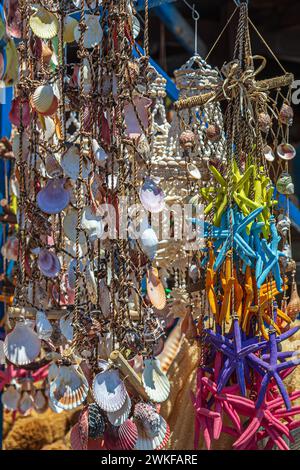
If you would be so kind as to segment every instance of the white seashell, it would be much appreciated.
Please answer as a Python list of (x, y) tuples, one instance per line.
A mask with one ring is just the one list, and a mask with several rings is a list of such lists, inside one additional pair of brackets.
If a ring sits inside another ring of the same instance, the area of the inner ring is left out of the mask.
[(140, 23), (137, 17), (133, 16), (132, 20), (132, 24), (133, 38), (135, 39), (139, 36), (140, 32)]
[(150, 227), (145, 230), (141, 233), (140, 241), (142, 249), (151, 261), (153, 260), (156, 254), (157, 249), (158, 245), (158, 239), (156, 234), (154, 230)]
[(39, 88), (38, 86), (32, 96), (32, 104), (36, 111), (40, 113), (46, 113), (52, 105), (55, 96), (53, 88), (51, 85), (40, 85)]
[(9, 385), (9, 386), (6, 391), (3, 392), (1, 399), (3, 406), (8, 410), (12, 411), (16, 411), (17, 410), (19, 401), (21, 397), (20, 393), (16, 389), (14, 385)]
[(106, 333), (103, 337), (99, 338), (98, 351), (98, 353), (99, 357), (107, 359), (110, 355), (114, 348), (113, 341), (113, 337), (112, 333)]
[(6, 363), (6, 360), (4, 352), (4, 343), (1, 339), (0, 341), (0, 365), (2, 365)]
[(169, 380), (167, 376), (161, 369), (159, 360), (155, 358), (151, 359), (145, 359), (144, 362), (145, 366), (143, 371), (142, 378), (143, 385), (148, 396), (150, 400), (159, 403), (164, 402), (168, 398), (170, 391), (170, 385)]
[(103, 234), (103, 231), (102, 218), (93, 213), (92, 209), (88, 206), (86, 206), (83, 211), (81, 222), (81, 225), (82, 229), (86, 231), (89, 238), (92, 242), (96, 240), (101, 238)]
[(40, 352), (41, 348), (41, 342), (36, 333), (29, 326), (24, 323), (17, 322), (12, 332), (7, 335), (4, 341), (4, 352), (7, 359), (14, 364), (20, 366), (29, 364), (33, 362), (38, 356)]
[(93, 383), (93, 395), (96, 402), (100, 408), (107, 412), (115, 412), (121, 409), (125, 402), (128, 395), (124, 384), (119, 375), (119, 371), (112, 369), (99, 373), (95, 377)]
[(59, 29), (59, 25), (57, 17), (52, 13), (41, 6), (38, 6), (38, 9), (30, 16), (29, 20), (29, 24), (34, 34), (38, 37), (42, 39), (50, 39), (54, 38), (57, 34)]
[(71, 43), (75, 41), (75, 38), (74, 33), (75, 29), (78, 25), (78, 21), (74, 18), (71, 16), (66, 16), (64, 20), (64, 29), (63, 38), (65, 43)]
[[(99, 20), (99, 16), (95, 15), (85, 15), (85, 23), (88, 29), (84, 33), (84, 47), (88, 49), (92, 48), (98, 45), (101, 41), (103, 36), (103, 32)], [(74, 36), (76, 41), (78, 42), (80, 41), (81, 33), (79, 25), (74, 28)]]
[(146, 450), (146, 451), (159, 449), (165, 446), (168, 441), (170, 434), (169, 426), (162, 416), (160, 416), (160, 426), (158, 435), (154, 437), (149, 437), (145, 429), (141, 423), (137, 422), (138, 434), (138, 439), (135, 446), (135, 450)]
[(107, 415), (108, 419), (112, 425), (116, 426), (120, 426), (121, 425), (126, 421), (129, 416), (131, 409), (131, 401), (129, 396), (127, 392), (127, 394), (126, 399), (124, 404), (120, 409), (115, 412), (107, 412)]
[(52, 334), (53, 330), (53, 328), (44, 311), (38, 311), (36, 315), (36, 328), (37, 334), (39, 338), (45, 340), (49, 340)]
[(18, 411), (23, 415), (25, 415), (29, 413), (33, 406), (33, 399), (31, 395), (26, 391), (24, 392), (22, 392), (20, 400), (18, 404)]
[[(63, 154), (61, 161), (61, 165), (64, 171), (65, 175), (69, 177), (75, 181), (78, 179), (79, 175), (80, 155), (78, 147), (73, 145)], [(87, 179), (91, 170), (91, 166), (89, 160), (85, 159), (83, 160), (82, 177), (83, 179)]]
[(106, 162), (108, 158), (108, 156), (104, 149), (99, 145), (96, 139), (93, 139), (92, 144), (93, 153), (94, 155), (96, 164), (101, 167), (105, 167)]
[(50, 366), (48, 370), (48, 381), (51, 382), (55, 379), (58, 374), (59, 369), (57, 365), (53, 362)]
[(73, 319), (73, 314), (71, 313), (60, 318), (59, 322), (59, 326), (62, 334), (68, 342), (71, 342), (73, 339), (73, 323), (72, 325)]
[[(76, 238), (77, 232), (76, 233), (77, 219), (77, 213), (76, 209), (70, 208), (72, 209), (69, 209), (63, 221), (63, 230), (65, 235), (70, 241), (74, 243), (76, 242)], [(79, 241), (80, 245), (85, 245), (86, 241), (85, 236), (83, 230), (79, 235)]]
[[(17, 161), (19, 160), (20, 140), (20, 134), (16, 131), (12, 140), (12, 150), (15, 157)], [(23, 132), (22, 139), (22, 159), (26, 159), (29, 153), (30, 148), (30, 144), (28, 136), (26, 132)]]
[(265, 145), (263, 149), (263, 154), (264, 156), (267, 161), (272, 162), (275, 160), (275, 156), (273, 151), (271, 147), (269, 145)]
[(49, 399), (48, 404), (49, 408), (54, 412), (58, 414), (62, 413), (64, 410), (61, 408), (52, 403), (51, 399), (50, 401)]
[(190, 176), (194, 179), (198, 180), (201, 179), (201, 174), (197, 166), (191, 163), (189, 163), (187, 167), (187, 171)]
[(66, 410), (74, 409), (83, 403), (87, 396), (89, 388), (86, 378), (80, 373), (76, 369), (73, 365), (69, 366), (60, 366), (59, 369), (58, 374), (54, 380), (50, 385), (50, 399), (56, 406)]
[(44, 116), (44, 126), (42, 129), (43, 138), (48, 141), (51, 140), (54, 135), (56, 131), (56, 127), (54, 121), (51, 117), (47, 116)]

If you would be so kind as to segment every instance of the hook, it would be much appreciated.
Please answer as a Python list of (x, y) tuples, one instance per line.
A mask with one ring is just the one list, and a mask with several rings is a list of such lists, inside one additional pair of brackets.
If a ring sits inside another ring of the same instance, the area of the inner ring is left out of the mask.
[(199, 13), (195, 8), (195, 4), (191, 5), (189, 3), (187, 0), (183, 0), (185, 4), (189, 7), (190, 10), (192, 10), (192, 17), (195, 22), (195, 55), (198, 55), (198, 22), (200, 18), (200, 14)]

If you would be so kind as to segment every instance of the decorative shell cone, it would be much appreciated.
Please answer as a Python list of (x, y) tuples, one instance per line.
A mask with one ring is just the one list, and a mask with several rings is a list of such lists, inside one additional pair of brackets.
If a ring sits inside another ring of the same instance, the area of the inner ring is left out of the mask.
[(160, 416), (160, 423), (158, 435), (154, 437), (149, 437), (145, 429), (142, 424), (138, 423), (137, 425), (138, 431), (138, 438), (135, 446), (135, 450), (158, 450), (163, 449), (166, 445), (169, 439), (170, 435), (170, 431), (169, 426), (162, 416)]
[(61, 366), (59, 369), (58, 374), (54, 380), (50, 385), (50, 399), (55, 405), (65, 410), (70, 410), (75, 408), (82, 404), (85, 399), (86, 399), (89, 388), (86, 378), (76, 370), (74, 366)]
[(136, 424), (132, 420), (128, 419), (119, 427), (109, 426), (108, 427), (104, 434), (104, 440), (107, 450), (131, 450), (135, 447), (138, 437), (138, 432)]
[(160, 367), (160, 363), (158, 359), (154, 358), (152, 359), (144, 359), (144, 365), (145, 365), (142, 376), (142, 382), (146, 392), (150, 400), (155, 402), (160, 403), (164, 402), (168, 398), (170, 391), (170, 384), (167, 375), (163, 373)]
[(39, 6), (37, 11), (31, 15), (29, 20), (29, 24), (34, 34), (38, 37), (42, 39), (50, 39), (54, 38), (57, 34), (59, 29), (59, 25), (57, 17), (52, 13), (40, 6)]
[(292, 284), (290, 301), (288, 303), (286, 312), (289, 317), (294, 321), (298, 315), (300, 311), (300, 298), (298, 294), (297, 286), (296, 282), (293, 282)]
[(117, 370), (110, 369), (100, 373), (95, 376), (93, 383), (93, 395), (96, 402), (100, 408), (107, 412), (115, 412), (121, 409), (125, 402), (128, 395), (125, 386), (123, 382), (120, 378)]
[(166, 305), (166, 296), (164, 287), (158, 276), (158, 272), (156, 268), (150, 268), (147, 274), (147, 293), (149, 298), (152, 305), (159, 310), (163, 310)]
[(38, 337), (36, 333), (29, 326), (24, 323), (17, 322), (12, 332), (7, 335), (4, 341), (4, 352), (7, 359), (12, 363), (19, 366), (26, 365), (32, 363), (38, 356), (40, 352), (41, 348), (41, 341)]
[(131, 409), (131, 400), (128, 394), (127, 393), (126, 399), (124, 404), (120, 409), (115, 412), (107, 412), (107, 416), (110, 423), (114, 426), (120, 426), (128, 419)]

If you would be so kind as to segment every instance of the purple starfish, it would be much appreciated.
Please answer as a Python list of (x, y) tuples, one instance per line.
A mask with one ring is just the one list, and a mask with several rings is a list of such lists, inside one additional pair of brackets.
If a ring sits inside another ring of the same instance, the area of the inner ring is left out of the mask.
[(236, 372), (237, 379), (242, 396), (246, 396), (246, 385), (245, 374), (248, 369), (249, 358), (253, 356), (256, 358), (254, 353), (267, 346), (267, 341), (263, 341), (259, 342), (259, 338), (253, 338), (246, 340), (242, 340), (241, 330), (239, 324), (238, 318), (234, 316), (233, 323), (233, 335), (232, 340), (226, 337), (209, 329), (206, 332), (210, 342), (214, 345), (217, 350), (222, 352), (227, 358), (218, 378), (218, 387), (217, 392), (220, 393), (227, 383), (232, 374)]

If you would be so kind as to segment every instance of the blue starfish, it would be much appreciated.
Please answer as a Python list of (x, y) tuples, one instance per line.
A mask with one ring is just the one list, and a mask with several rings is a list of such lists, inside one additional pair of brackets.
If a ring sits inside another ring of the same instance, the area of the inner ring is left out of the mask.
[(239, 320), (236, 316), (233, 320), (233, 336), (231, 340), (229, 338), (211, 330), (206, 330), (209, 341), (214, 345), (216, 349), (222, 352), (227, 357), (218, 379), (218, 393), (220, 393), (227, 383), (232, 374), (236, 372), (238, 382), (242, 396), (246, 396), (246, 382), (245, 378), (248, 368), (249, 355), (254, 353), (261, 349), (266, 348), (267, 344), (267, 341), (258, 342), (259, 338), (253, 338), (243, 341), (239, 324)]

